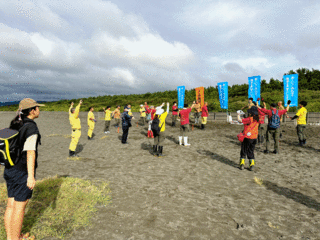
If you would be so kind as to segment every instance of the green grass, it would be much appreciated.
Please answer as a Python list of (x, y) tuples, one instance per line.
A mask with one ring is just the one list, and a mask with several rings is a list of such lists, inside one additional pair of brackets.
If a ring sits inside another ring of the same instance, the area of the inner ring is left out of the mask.
[[(177, 91), (173, 90), (174, 91), (169, 91), (153, 93), (125, 95), (103, 96), (84, 98), (83, 103), (81, 107), (81, 111), (88, 111), (90, 106), (93, 106), (95, 112), (101, 111), (108, 105), (112, 106), (111, 110), (115, 109), (116, 105), (122, 105), (121, 111), (123, 111), (123, 106), (131, 103), (133, 112), (139, 112), (139, 105), (147, 101), (149, 106), (153, 105), (158, 106), (164, 102), (169, 102), (171, 107), (174, 101), (177, 101)], [(307, 108), (309, 112), (320, 112), (320, 91), (312, 90), (299, 90), (299, 101), (303, 100), (308, 102)], [(216, 88), (212, 87), (205, 88), (205, 101), (209, 102), (208, 109), (212, 112), (225, 112), (226, 110), (221, 109), (220, 106), (218, 93)], [(73, 101), (77, 105), (80, 99), (74, 99), (70, 100), (63, 100), (55, 102), (47, 102), (45, 107), (41, 107), (41, 111), (68, 111), (70, 104)], [(228, 111), (236, 111), (247, 104), (247, 98), (248, 100), (247, 92), (244, 94), (239, 92), (240, 95), (229, 97), (229, 107)], [(283, 91), (278, 90), (274, 90), (271, 92), (262, 92), (261, 96), (265, 99), (268, 108), (271, 103), (275, 103), (279, 101), (283, 101)], [(185, 103), (191, 104), (196, 98), (194, 89), (186, 90), (186, 94)], [(18, 107), (16, 104), (11, 106), (0, 107), (0, 111), (16, 111)], [(289, 111), (296, 111), (296, 108), (293, 108)]]
[[(111, 202), (110, 191), (108, 184), (104, 182), (100, 183), (94, 183), (90, 181), (76, 178), (66, 177), (56, 177), (58, 176), (37, 181), (33, 194), (33, 196), (27, 206), (23, 226), (23, 233), (29, 232), (37, 237), (35, 239), (41, 239), (47, 237), (54, 237), (63, 239), (72, 233), (74, 229), (90, 226), (90, 219), (97, 210), (97, 206), (106, 205)], [(0, 184), (0, 215), (3, 216), (4, 214), (7, 198), (6, 184)], [(0, 239), (6, 239), (3, 219), (1, 216), (0, 223), (1, 227), (0, 232)]]

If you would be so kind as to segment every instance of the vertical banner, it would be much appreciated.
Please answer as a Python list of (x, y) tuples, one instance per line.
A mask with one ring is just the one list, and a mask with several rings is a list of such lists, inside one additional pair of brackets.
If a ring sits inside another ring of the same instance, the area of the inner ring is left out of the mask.
[(228, 109), (228, 82), (220, 82), (222, 83), (218, 83), (218, 87), (219, 97), (220, 105), (221, 109)]
[(293, 74), (291, 75), (285, 75), (283, 76), (284, 92), (284, 104), (286, 108), (287, 106), (287, 101), (290, 100), (291, 100), (291, 102), (290, 106), (293, 107), (298, 107), (298, 74)]
[(199, 101), (201, 105), (201, 109), (204, 104), (204, 87), (197, 87), (199, 88), (195, 88), (196, 94), (196, 100), (200, 100)]
[[(249, 86), (248, 93), (248, 98), (253, 98), (253, 101), (257, 102), (257, 99), (260, 98), (261, 98), (261, 76), (251, 76), (253, 77), (248, 77)], [(258, 102), (259, 106), (260, 104), (260, 99)]]
[(178, 97), (178, 108), (182, 108), (184, 107), (185, 91), (185, 86), (179, 86), (177, 87)]

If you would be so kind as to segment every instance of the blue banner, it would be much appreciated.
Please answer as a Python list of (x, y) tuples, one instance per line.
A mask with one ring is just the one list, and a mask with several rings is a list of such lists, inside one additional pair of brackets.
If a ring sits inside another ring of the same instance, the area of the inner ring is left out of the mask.
[(185, 93), (185, 86), (179, 86), (177, 87), (178, 97), (178, 108), (182, 108), (184, 107)]
[(228, 82), (221, 82), (217, 84), (218, 86), (219, 97), (220, 105), (221, 109), (228, 109)]
[[(261, 93), (261, 76), (251, 76), (253, 77), (248, 77), (249, 86), (248, 93), (248, 98), (253, 98), (253, 101), (257, 102), (258, 98), (262, 98), (260, 97)], [(259, 106), (260, 104), (260, 99), (258, 102)]]
[(290, 100), (291, 100), (290, 108), (291, 107), (298, 107), (298, 74), (293, 74), (291, 75), (285, 75), (283, 76), (284, 92), (284, 106), (287, 107), (287, 101)]

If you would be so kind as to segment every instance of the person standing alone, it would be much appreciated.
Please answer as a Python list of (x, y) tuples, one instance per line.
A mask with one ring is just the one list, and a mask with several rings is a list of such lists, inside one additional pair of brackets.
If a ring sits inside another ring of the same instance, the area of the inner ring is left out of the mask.
[(80, 108), (82, 104), (82, 100), (80, 100), (80, 101), (76, 108), (73, 108), (74, 103), (72, 102), (70, 107), (69, 110), (69, 120), (72, 128), (71, 141), (69, 148), (69, 155), (70, 157), (74, 157), (76, 156), (75, 152), (80, 138), (81, 136), (81, 125), (79, 117)]
[(87, 121), (88, 123), (88, 140), (91, 140), (92, 138), (93, 132), (95, 125), (96, 121), (93, 113), (94, 109), (95, 108), (91, 106), (89, 109)]
[(39, 104), (34, 100), (29, 98), (26, 98), (19, 102), (19, 114), (11, 121), (10, 128), (11, 129), (19, 131), (18, 140), (20, 148), (17, 150), (20, 154), (14, 166), (5, 167), (4, 172), (4, 178), (6, 182), (8, 198), (6, 210), (4, 216), (4, 223), (8, 240), (34, 239), (34, 236), (30, 237), (21, 235), (21, 231), (24, 218), (25, 208), (29, 200), (32, 196), (36, 181), (35, 179), (36, 173), (38, 153), (38, 144), (41, 143), (41, 136), (38, 127), (34, 120), (39, 117), (40, 113), (39, 107), (45, 105)]

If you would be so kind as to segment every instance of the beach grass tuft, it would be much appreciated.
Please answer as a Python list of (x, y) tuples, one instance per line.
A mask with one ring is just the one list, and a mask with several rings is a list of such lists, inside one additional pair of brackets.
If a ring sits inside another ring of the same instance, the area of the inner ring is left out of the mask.
[[(72, 233), (73, 229), (90, 226), (90, 219), (97, 210), (96, 206), (105, 206), (111, 202), (110, 191), (108, 183), (104, 182), (95, 182), (76, 178), (56, 176), (37, 181), (32, 197), (26, 208), (22, 232), (24, 233), (29, 232), (33, 235), (35, 235), (38, 240), (47, 237), (53, 237), (63, 239)], [(6, 184), (0, 184), (0, 213), (2, 217), (5, 211), (7, 198)], [(0, 220), (0, 239), (6, 239), (6, 235), (5, 231), (3, 217)]]

